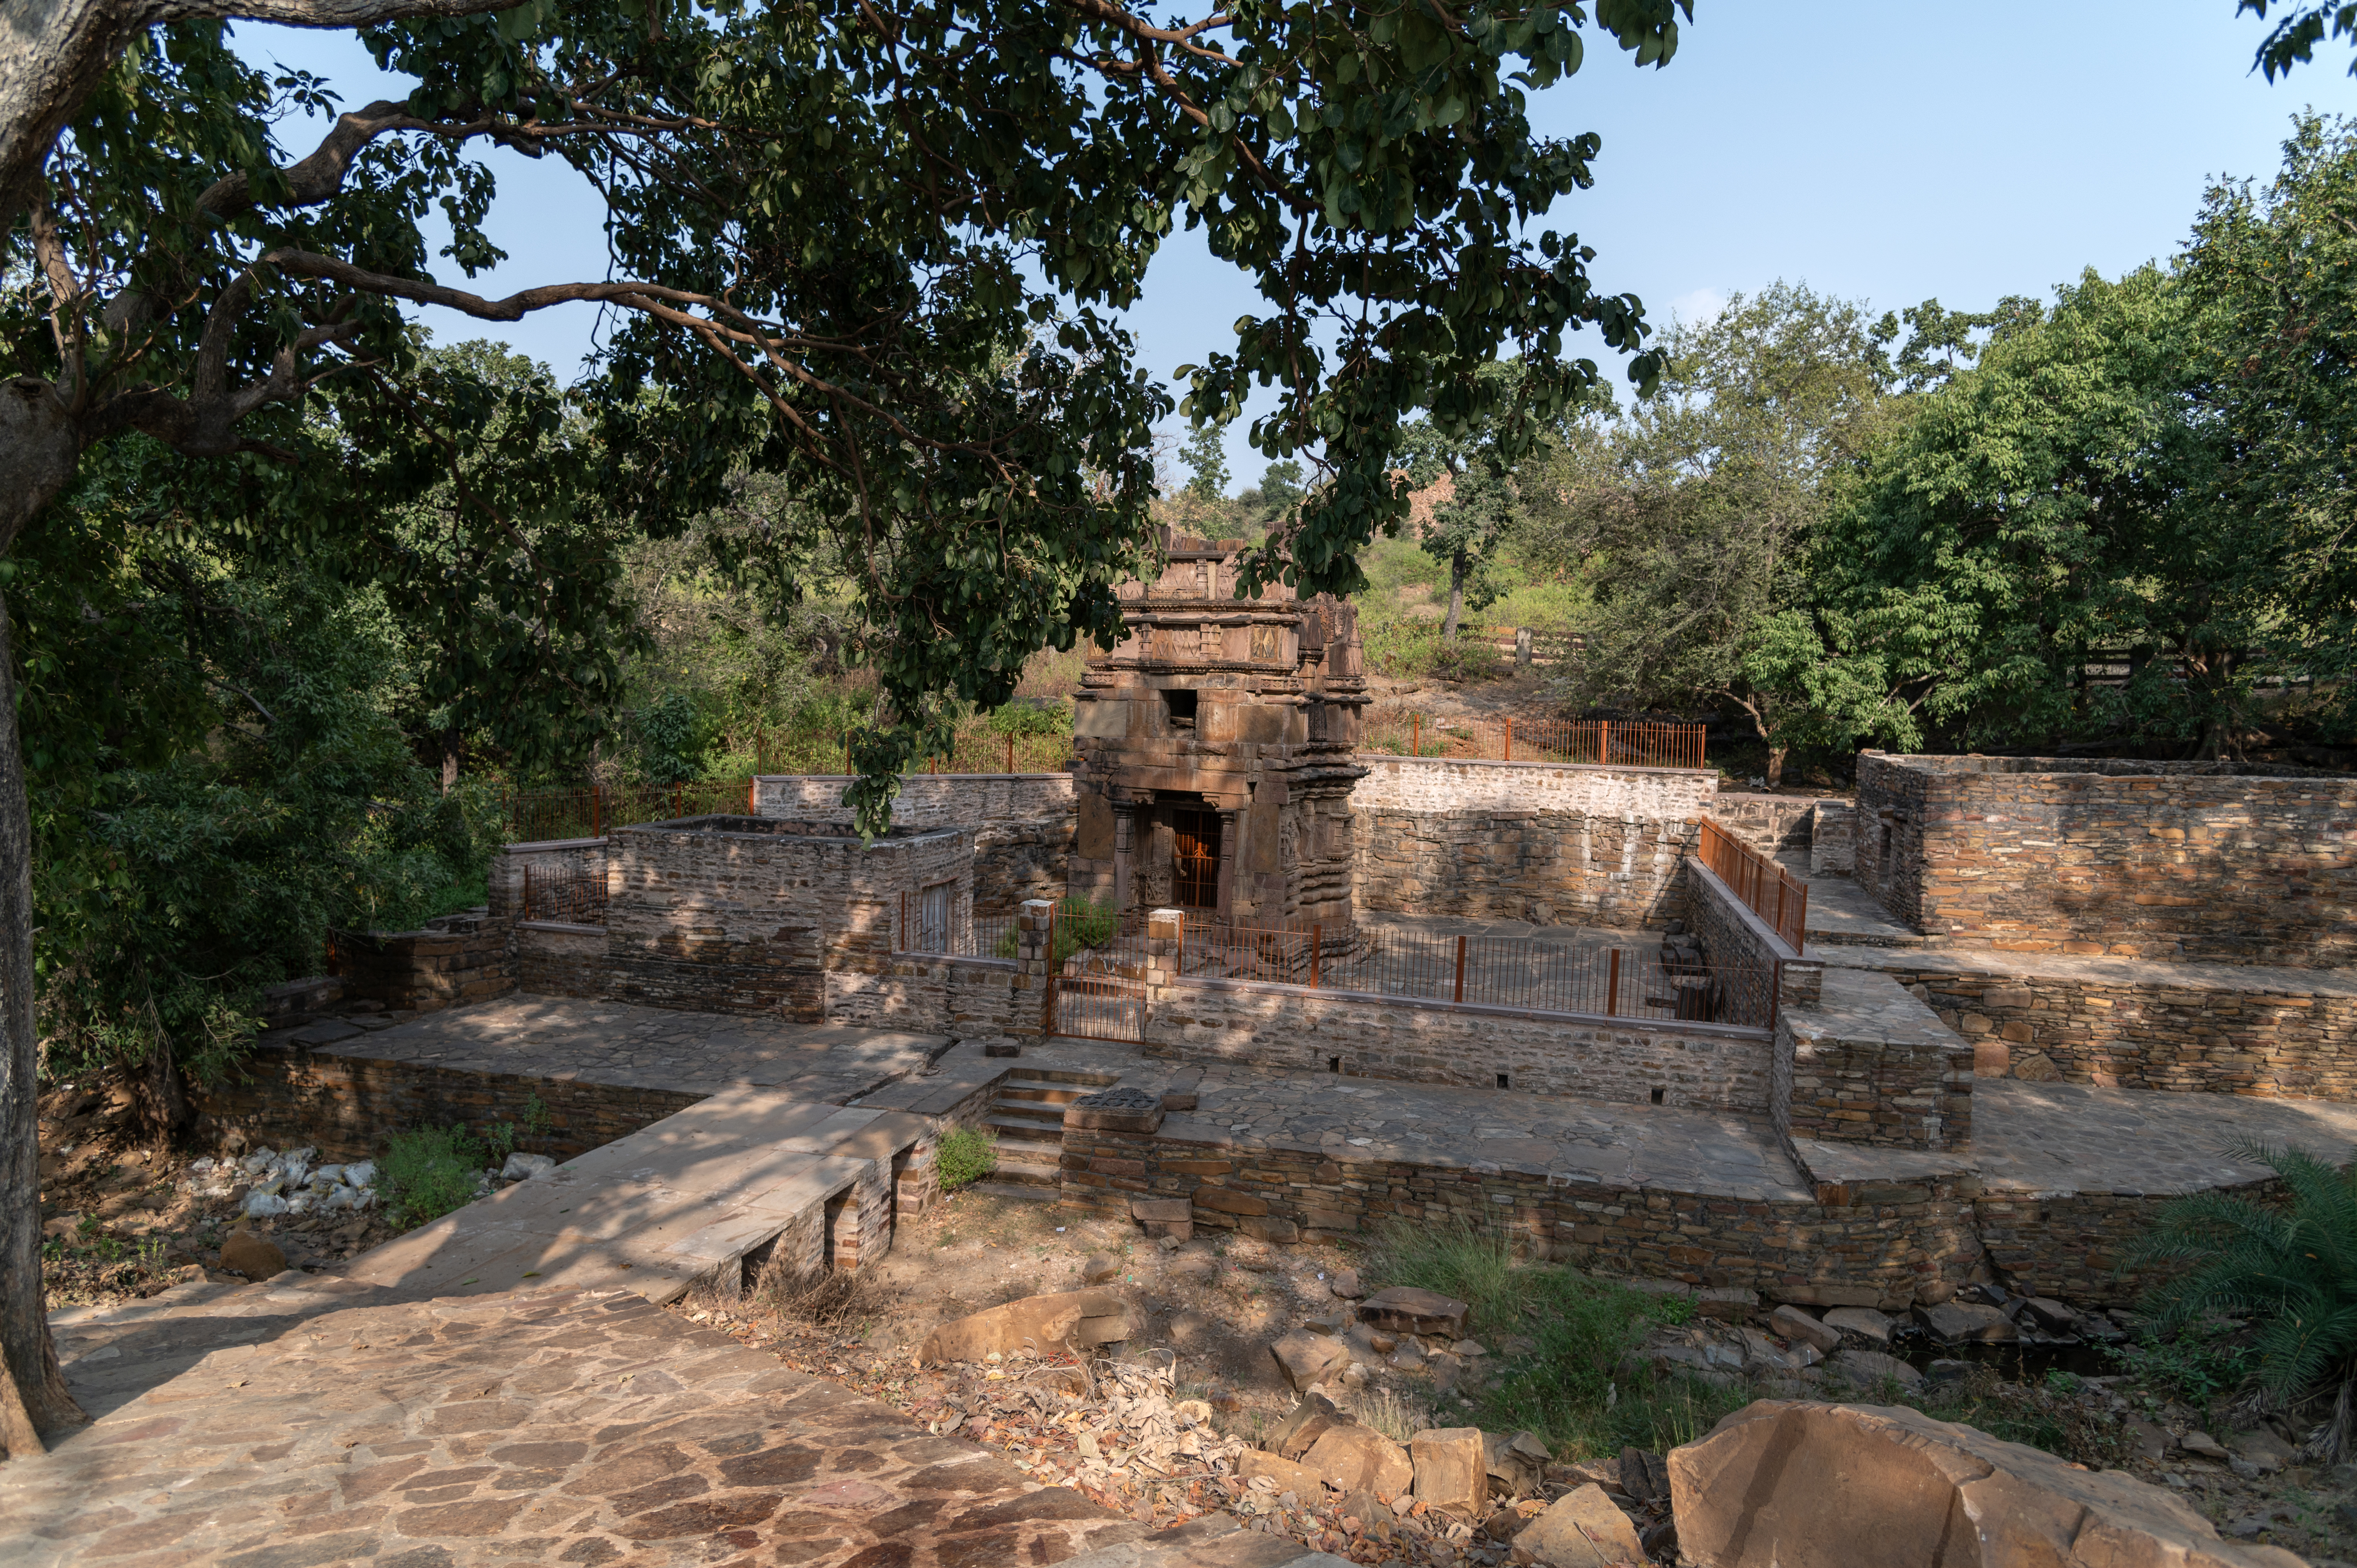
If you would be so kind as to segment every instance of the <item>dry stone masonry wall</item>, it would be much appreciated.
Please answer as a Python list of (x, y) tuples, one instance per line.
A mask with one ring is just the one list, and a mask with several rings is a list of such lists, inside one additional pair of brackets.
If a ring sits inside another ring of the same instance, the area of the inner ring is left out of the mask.
[(1859, 757), (1855, 875), (1894, 915), (1927, 934), (2011, 950), (2330, 968), (2357, 961), (2357, 779), (2294, 768), (2221, 764), (1889, 756), (1869, 751)]

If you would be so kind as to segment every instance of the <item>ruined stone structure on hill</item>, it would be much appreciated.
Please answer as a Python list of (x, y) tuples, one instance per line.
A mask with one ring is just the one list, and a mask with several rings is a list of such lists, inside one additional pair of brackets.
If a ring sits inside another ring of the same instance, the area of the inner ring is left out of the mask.
[(1318, 922), (1340, 929), (1354, 919), (1352, 789), (1365, 770), (1353, 760), (1366, 693), (1353, 609), (1327, 595), (1303, 600), (1278, 583), (1246, 599), (1235, 596), (1241, 542), (1165, 534), (1160, 575), (1122, 587), (1125, 637), (1111, 652), (1092, 651), (1076, 705), (1074, 787), (1079, 822), (1067, 882), (1071, 893), (1126, 909), (1174, 907), (1204, 910), (1240, 923)]

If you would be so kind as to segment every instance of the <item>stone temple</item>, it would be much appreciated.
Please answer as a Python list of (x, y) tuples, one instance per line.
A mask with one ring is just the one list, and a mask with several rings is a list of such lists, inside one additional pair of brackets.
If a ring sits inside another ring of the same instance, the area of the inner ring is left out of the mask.
[(1070, 893), (1126, 909), (1177, 907), (1249, 925), (1310, 923), (1346, 929), (1354, 918), (1352, 789), (1367, 770), (1353, 760), (1367, 693), (1353, 608), (1328, 595), (1304, 600), (1278, 583), (1246, 599), (1235, 596), (1241, 539), (1208, 540), (1165, 532), (1165, 568), (1155, 580), (1123, 585), (1124, 639), (1109, 652), (1092, 651), (1076, 705), (1073, 780), (1078, 826), (1067, 877)]

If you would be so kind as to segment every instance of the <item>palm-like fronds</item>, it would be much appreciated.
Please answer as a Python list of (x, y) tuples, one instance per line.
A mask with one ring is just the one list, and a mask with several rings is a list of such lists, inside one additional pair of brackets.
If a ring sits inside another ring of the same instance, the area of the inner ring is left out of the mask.
[(2334, 1463), (2357, 1447), (2357, 1154), (2338, 1166), (2302, 1149), (2239, 1141), (2228, 1149), (2233, 1156), (2266, 1166), (2282, 1182), (2287, 1201), (2273, 1206), (2215, 1191), (2190, 1195), (2165, 1208), (2153, 1230), (2130, 1250), (2126, 1268), (2165, 1267), (2180, 1272), (2148, 1294), (2145, 1305), (2162, 1331), (2179, 1330), (2213, 1313), (2246, 1318), (2255, 1323), (2256, 1380), (2267, 1402), (2283, 1410), (2322, 1400), (2328, 1412), (2307, 1439), (2313, 1456)]

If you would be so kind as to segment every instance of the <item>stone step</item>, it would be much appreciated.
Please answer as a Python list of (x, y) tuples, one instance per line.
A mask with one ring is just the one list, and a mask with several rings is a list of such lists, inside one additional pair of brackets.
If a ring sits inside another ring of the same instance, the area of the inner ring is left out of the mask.
[(1090, 1086), (1079, 1086), (1020, 1079), (1011, 1078), (999, 1084), (995, 1097), (1001, 1101), (1017, 1101), (1060, 1106), (1083, 1097), (1094, 1090)]
[(1061, 1167), (1060, 1157), (1041, 1154), (1035, 1149), (1003, 1146), (994, 1172), (995, 1179), (1031, 1185), (1061, 1187)]
[(995, 1120), (1005, 1124), (1018, 1124), (1046, 1129), (1061, 1130), (1065, 1112), (1061, 1106), (1018, 1101), (1009, 1103), (1001, 1101), (993, 1103), (991, 1113)]
[(1053, 1203), (1059, 1200), (1060, 1188), (1057, 1187), (992, 1179), (975, 1183), (963, 1190), (1003, 1199), (1033, 1203)]

